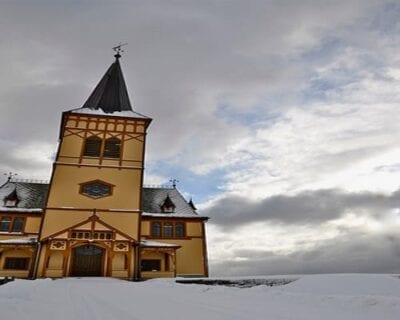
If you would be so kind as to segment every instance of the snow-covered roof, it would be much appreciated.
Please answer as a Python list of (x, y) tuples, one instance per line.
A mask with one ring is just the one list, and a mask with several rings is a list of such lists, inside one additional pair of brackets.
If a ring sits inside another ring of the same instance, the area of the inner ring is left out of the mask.
[[(180, 193), (176, 188), (156, 187), (158, 188), (143, 188), (143, 216), (156, 217), (170, 217), (193, 218), (193, 217), (200, 218), (207, 218), (198, 214), (183, 197)], [(170, 200), (176, 206), (172, 212), (163, 212), (162, 206), (168, 196)]]
[[(0, 211), (14, 211), (18, 212), (20, 211), (41, 212), (45, 204), (45, 200), (47, 195), (48, 189), (48, 184), (44, 183), (28, 182), (20, 182), (11, 180), (0, 187)], [(11, 195), (15, 195), (17, 199), (16, 207), (12, 207), (10, 208), (5, 206), (5, 199)]]
[(0, 207), (0, 212), (14, 212), (19, 213), (17, 212), (22, 212), (27, 213), (25, 212), (35, 213), (39, 213), (43, 212), (43, 209), (41, 208), (23, 208), (5, 207)]
[(196, 214), (182, 214), (178, 212), (170, 213), (152, 213), (144, 212), (143, 211), (142, 216), (146, 217), (165, 218), (171, 217), (172, 218), (193, 218), (208, 219), (208, 217), (202, 215)]
[(167, 243), (159, 242), (155, 241), (141, 240), (140, 245), (142, 247), (160, 247), (160, 248), (164, 247), (168, 247), (175, 248), (180, 247), (179, 245)]
[(150, 119), (150, 118), (137, 112), (130, 110), (121, 111), (107, 112), (107, 113), (102, 109), (80, 108), (76, 108), (78, 109), (73, 109), (68, 112), (75, 113), (93, 115), (102, 115), (106, 116), (123, 117), (135, 118), (146, 119)]
[(17, 238), (0, 240), (0, 244), (33, 244), (37, 243), (37, 237), (20, 237), (22, 238)]

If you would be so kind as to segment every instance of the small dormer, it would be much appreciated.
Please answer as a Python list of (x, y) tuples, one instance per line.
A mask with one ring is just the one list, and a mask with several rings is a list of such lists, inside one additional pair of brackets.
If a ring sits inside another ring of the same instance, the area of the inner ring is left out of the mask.
[(168, 194), (164, 201), (161, 205), (160, 207), (161, 207), (162, 212), (167, 213), (173, 213), (176, 207), (169, 196)]
[(9, 195), (4, 198), (4, 206), (7, 207), (16, 207), (19, 201), (16, 191), (15, 189), (14, 191), (9, 194)]

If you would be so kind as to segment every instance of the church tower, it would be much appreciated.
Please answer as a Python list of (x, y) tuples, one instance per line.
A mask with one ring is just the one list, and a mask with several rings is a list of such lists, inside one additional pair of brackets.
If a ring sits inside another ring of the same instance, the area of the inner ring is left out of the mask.
[(107, 276), (125, 278), (137, 278), (139, 274), (141, 220), (144, 160), (146, 131), (152, 119), (133, 111), (128, 94), (119, 61), (121, 56), (117, 53), (113, 62), (83, 106), (63, 113), (60, 131), (58, 152), (54, 164), (37, 245), (36, 262), (32, 272), (38, 277), (93, 276)]

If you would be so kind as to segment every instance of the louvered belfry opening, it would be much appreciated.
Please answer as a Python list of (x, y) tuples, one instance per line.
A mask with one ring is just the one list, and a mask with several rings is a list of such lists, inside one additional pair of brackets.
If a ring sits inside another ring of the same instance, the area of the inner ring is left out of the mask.
[(118, 138), (110, 138), (105, 141), (105, 143), (103, 155), (104, 158), (120, 158), (121, 142)]
[(100, 138), (96, 137), (90, 137), (85, 140), (84, 152), (83, 153), (84, 156), (95, 157), (99, 157), (101, 152), (101, 149), (102, 141)]

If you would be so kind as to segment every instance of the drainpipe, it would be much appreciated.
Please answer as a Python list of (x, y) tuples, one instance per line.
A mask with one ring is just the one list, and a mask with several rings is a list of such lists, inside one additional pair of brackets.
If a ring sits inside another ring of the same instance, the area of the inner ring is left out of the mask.
[(41, 250), (41, 243), (42, 242), (38, 241), (36, 251), (35, 253), (35, 257), (33, 267), (33, 271), (31, 277), (31, 279), (36, 279), (37, 277), (37, 271), (39, 263), (39, 259)]
[(139, 281), (140, 279), (140, 260), (139, 262), (140, 256), (140, 244), (139, 242), (137, 246), (135, 246), (135, 260), (134, 279), (132, 280), (136, 281)]

